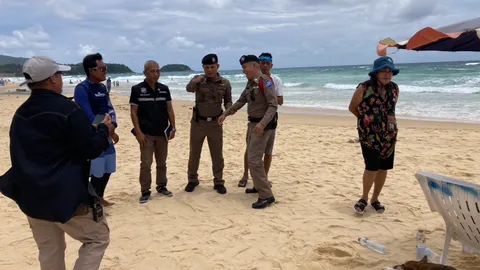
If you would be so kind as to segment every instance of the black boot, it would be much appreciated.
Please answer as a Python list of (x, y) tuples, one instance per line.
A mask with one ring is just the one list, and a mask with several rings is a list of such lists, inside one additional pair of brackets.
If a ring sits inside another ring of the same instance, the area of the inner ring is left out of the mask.
[(213, 188), (218, 192), (216, 193), (222, 194), (226, 194), (227, 192), (227, 191), (226, 187), (222, 184), (215, 184)]
[(197, 182), (190, 182), (186, 185), (185, 190), (187, 192), (193, 192), (195, 190), (196, 186), (200, 185), (199, 184), (198, 180)]
[(252, 208), (257, 209), (259, 209), (264, 208), (275, 202), (275, 198), (273, 196), (268, 198), (262, 199), (259, 198), (256, 202), (252, 204)]

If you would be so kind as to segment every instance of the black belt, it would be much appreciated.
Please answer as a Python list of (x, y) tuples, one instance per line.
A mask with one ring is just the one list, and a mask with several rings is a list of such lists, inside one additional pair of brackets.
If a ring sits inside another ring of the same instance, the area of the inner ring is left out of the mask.
[[(267, 130), (276, 129), (277, 125), (277, 120), (278, 114), (276, 113), (273, 118), (264, 128), (264, 130)], [(251, 123), (257, 123), (261, 122), (262, 118), (257, 118), (249, 116), (248, 117), (248, 121)]]
[(198, 119), (203, 120), (209, 122), (217, 120), (221, 115), (213, 117), (208, 117), (198, 116)]
[(253, 123), (257, 123), (261, 121), (263, 119), (261, 118), (256, 118), (248, 116), (248, 121)]

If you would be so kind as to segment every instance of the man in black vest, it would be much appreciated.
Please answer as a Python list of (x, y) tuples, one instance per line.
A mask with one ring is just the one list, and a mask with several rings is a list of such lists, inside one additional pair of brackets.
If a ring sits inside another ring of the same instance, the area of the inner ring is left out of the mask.
[(157, 62), (150, 60), (144, 64), (144, 74), (146, 78), (144, 81), (136, 85), (132, 86), (130, 98), (131, 112), (131, 117), (134, 128), (132, 131), (140, 145), (141, 156), (140, 173), (141, 196), (139, 200), (141, 203), (145, 203), (150, 199), (151, 177), (151, 167), (153, 160), (154, 153), (157, 166), (156, 167), (157, 171), (156, 178), (156, 189), (158, 193), (169, 197), (173, 195), (167, 188), (167, 171), (166, 162), (168, 151), (168, 141), (174, 138), (175, 134), (175, 118), (169, 87), (158, 82), (160, 75), (160, 68)]

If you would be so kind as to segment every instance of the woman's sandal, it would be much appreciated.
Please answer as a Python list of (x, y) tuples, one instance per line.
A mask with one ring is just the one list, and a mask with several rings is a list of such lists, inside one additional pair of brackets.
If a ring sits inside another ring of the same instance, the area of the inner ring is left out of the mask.
[(249, 180), (245, 179), (241, 179), (238, 183), (238, 187), (246, 187), (247, 185), (247, 181)]
[(365, 209), (365, 208), (368, 204), (365, 200), (361, 199), (354, 205), (354, 210), (359, 214), (363, 214)]
[(371, 203), (371, 205), (375, 210), (376, 212), (381, 214), (385, 211), (385, 207), (378, 201)]

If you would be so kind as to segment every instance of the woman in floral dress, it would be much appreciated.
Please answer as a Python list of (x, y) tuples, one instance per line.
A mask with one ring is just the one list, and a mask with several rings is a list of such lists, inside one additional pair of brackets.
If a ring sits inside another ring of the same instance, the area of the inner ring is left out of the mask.
[(379, 213), (383, 213), (385, 208), (378, 199), (385, 182), (387, 175), (387, 171), (393, 169), (395, 148), (398, 132), (395, 115), (395, 109), (399, 93), (398, 85), (392, 82), (392, 77), (398, 74), (399, 70), (395, 66), (393, 60), (389, 57), (380, 57), (374, 61), (372, 70), (369, 72), (370, 80), (364, 82), (359, 84), (351, 100), (349, 107), (349, 111), (357, 117), (357, 126), (361, 148), (365, 164), (365, 170), (363, 176), (363, 194), (360, 200), (355, 204), (354, 208), (357, 213), (363, 214), (369, 198), (369, 192), (374, 184), (374, 190), (370, 202), (371, 206)]

